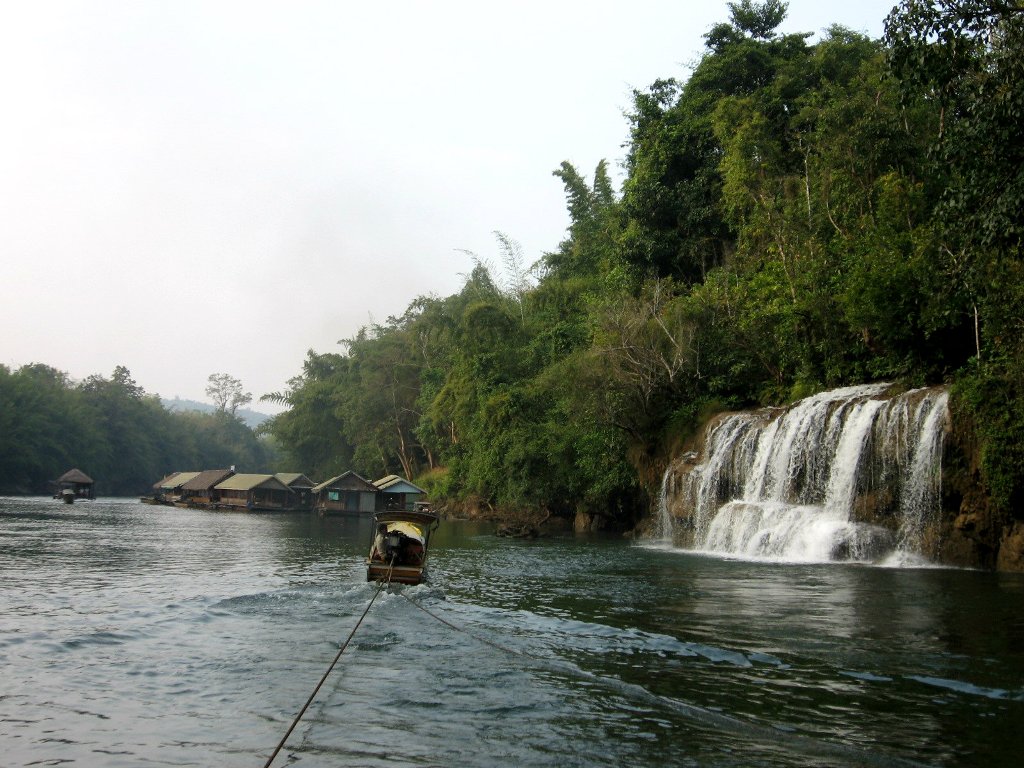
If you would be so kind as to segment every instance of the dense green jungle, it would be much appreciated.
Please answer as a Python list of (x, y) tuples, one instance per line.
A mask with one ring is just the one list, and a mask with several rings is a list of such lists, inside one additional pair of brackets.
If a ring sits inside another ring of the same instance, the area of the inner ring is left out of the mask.
[[(12, 371), (0, 365), (0, 494), (42, 494), (54, 492), (51, 482), (73, 466), (81, 469), (95, 480), (98, 495), (127, 496), (149, 492), (153, 485), (172, 471), (236, 466), (246, 472), (279, 471), (280, 455), (271, 439), (258, 437), (235, 412), (246, 401), (239, 382), (226, 374), (214, 374), (207, 391), (217, 404), (211, 412), (169, 410), (157, 395), (148, 394), (132, 379), (129, 369), (119, 365), (109, 378), (96, 374), (81, 382), (72, 382), (64, 373), (46, 364), (31, 364)], [(216, 376), (224, 377), (232, 386), (216, 388), (212, 383)]]
[(300, 374), (266, 399), (286, 407), (255, 434), (225, 407), (212, 414), (171, 413), (134, 384), (126, 368), (76, 384), (46, 365), (0, 370), (0, 491), (33, 492), (73, 464), (97, 477), (100, 493), (138, 493), (170, 470), (235, 465), (246, 471), (294, 469), (320, 480), (350, 469), (371, 478), (394, 472), (410, 478), (453, 511), (499, 516), (527, 512), (585, 522), (591, 528), (630, 529), (646, 511), (666, 460), (714, 412), (793, 400), (837, 385), (886, 380), (909, 386), (946, 383), (972, 501), (1000, 525), (1024, 518), (1024, 277), (1021, 257), (1024, 199), (1024, 7), (1016, 0), (905, 0), (889, 14), (881, 41), (835, 25), (819, 36), (781, 33), (785, 2), (728, 2), (726, 19), (705, 33), (706, 49), (687, 80), (663, 79), (633, 93), (621, 189), (616, 189), (606, 161), (589, 172), (565, 163), (553, 172), (564, 186), (570, 222), (565, 240), (531, 265), (512, 236), (496, 232), (496, 264), (481, 256), (456, 295), (416, 297), (402, 315), (363, 328), (333, 353), (309, 352)]

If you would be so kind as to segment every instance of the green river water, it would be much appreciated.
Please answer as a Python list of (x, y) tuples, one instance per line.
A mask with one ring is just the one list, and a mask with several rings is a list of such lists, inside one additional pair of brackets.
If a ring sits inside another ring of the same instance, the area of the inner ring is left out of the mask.
[[(881, 568), (849, 564), (797, 565), (715, 558), (611, 537), (569, 536), (527, 541), (500, 539), (481, 523), (443, 522), (432, 544), (430, 583), (382, 593), (273, 765), (277, 766), (1015, 766), (1024, 762), (1024, 576), (931, 568)], [(365, 582), (362, 561), (371, 536), (369, 520), (309, 515), (252, 515), (145, 506), (133, 500), (105, 499), (65, 506), (49, 499), (0, 498), (0, 764), (6, 766), (262, 766), (377, 590)]]

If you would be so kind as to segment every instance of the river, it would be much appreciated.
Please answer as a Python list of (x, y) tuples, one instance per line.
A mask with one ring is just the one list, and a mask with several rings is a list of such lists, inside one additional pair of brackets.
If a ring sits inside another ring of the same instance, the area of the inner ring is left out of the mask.
[[(719, 558), (609, 537), (554, 537), (531, 541), (497, 539), (486, 525), (446, 521), (434, 537), (430, 583), (382, 593), (273, 765), (326, 766), (906, 766), (1008, 766), (1021, 764), (1024, 741), (1024, 576), (935, 568), (881, 568), (855, 564), (780, 564)], [(377, 587), (364, 581), (362, 558), (370, 537), (369, 521), (352, 518), (210, 512), (146, 506), (131, 500), (105, 499), (66, 506), (52, 500), (0, 498), (0, 764), (7, 766), (262, 766), (374, 596)]]

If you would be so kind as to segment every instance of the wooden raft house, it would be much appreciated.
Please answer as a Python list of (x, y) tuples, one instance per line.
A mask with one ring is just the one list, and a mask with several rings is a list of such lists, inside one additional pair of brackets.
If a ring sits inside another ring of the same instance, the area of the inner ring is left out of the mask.
[[(183, 486), (201, 473), (198, 472), (176, 472), (167, 476), (153, 486), (153, 495), (149, 503), (172, 505), (176, 504), (181, 498)], [(145, 497), (142, 501), (148, 501)]]
[(389, 475), (374, 482), (373, 485), (378, 489), (379, 497), (378, 510), (398, 511), (399, 510), (412, 511), (417, 508), (417, 504), (425, 498), (426, 491), (401, 477), (396, 475)]
[(94, 480), (79, 469), (73, 468), (61, 475), (53, 484), (57, 487), (53, 498), (62, 500), (66, 503), (71, 504), (77, 499), (86, 499), (91, 500), (95, 498), (94, 491)]
[(218, 496), (218, 508), (237, 509), (252, 511), (288, 511), (292, 490), (273, 475), (267, 474), (236, 474), (213, 487)]
[(321, 516), (330, 513), (353, 514), (372, 514), (377, 508), (378, 489), (374, 484), (352, 471), (349, 471), (323, 482), (313, 488), (315, 509)]
[(164, 486), (168, 483), (175, 477), (182, 473), (178, 472), (173, 472), (163, 478), (152, 486), (150, 495), (144, 495), (139, 500), (147, 504), (162, 504), (167, 503), (164, 498), (163, 491)]
[(383, 511), (423, 511), (426, 507), (425, 490), (398, 475), (389, 475), (372, 483), (352, 470), (318, 484), (303, 473), (283, 472), (272, 474), (236, 473), (232, 468), (170, 474), (154, 485), (152, 495), (140, 498), (145, 503), (194, 508), (263, 511), (317, 511), (320, 515), (333, 514), (369, 515)]
[(217, 485), (227, 480), (235, 474), (233, 469), (204, 470), (181, 486), (180, 493), (176, 506), (193, 507), (212, 507), (219, 503), (219, 493), (216, 489)]
[(317, 484), (302, 473), (276, 473), (275, 477), (288, 487), (291, 491), (290, 508), (299, 511), (313, 510), (314, 500), (313, 489)]

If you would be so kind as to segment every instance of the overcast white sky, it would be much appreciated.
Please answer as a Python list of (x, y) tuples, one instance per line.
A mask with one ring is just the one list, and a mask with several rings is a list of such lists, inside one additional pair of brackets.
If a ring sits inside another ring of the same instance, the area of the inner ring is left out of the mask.
[[(0, 362), (12, 368), (31, 362), (47, 363), (79, 379), (124, 365), (149, 393), (201, 400), (211, 372), (235, 375), (257, 399), (299, 373), (308, 348), (327, 353), (368, 322), (399, 314), (418, 295), (456, 293), (472, 264), (466, 250), (500, 265), (496, 229), (519, 242), (529, 263), (558, 246), (568, 223), (561, 183), (551, 173), (566, 159), (589, 177), (602, 157), (617, 166), (624, 154), (631, 91), (668, 77), (684, 78), (703, 48), (702, 34), (729, 15), (724, 1), (453, 2), (258, 2), (0, 0)], [(893, 0), (791, 0), (783, 31), (818, 32), (836, 22), (878, 38)]]

